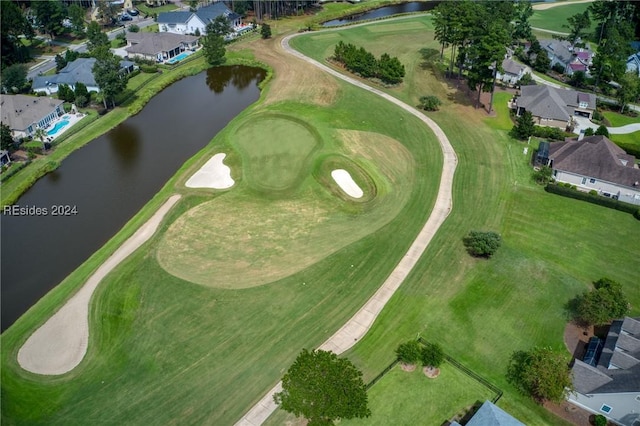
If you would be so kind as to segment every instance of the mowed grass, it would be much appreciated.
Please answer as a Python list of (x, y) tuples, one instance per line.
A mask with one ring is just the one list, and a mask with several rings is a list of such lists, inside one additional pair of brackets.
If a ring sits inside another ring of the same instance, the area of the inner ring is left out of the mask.
[(445, 362), (440, 368), (440, 375), (433, 379), (427, 378), (420, 367), (412, 372), (405, 372), (397, 365), (368, 391), (369, 403), (372, 414), (370, 418), (340, 421), (340, 425), (403, 425), (410, 426), (418, 423), (428, 425), (438, 425), (463, 412), (464, 408), (472, 406), (478, 401), (491, 400), (495, 395), (489, 389), (460, 371), (450, 364)]
[[(178, 175), (163, 189), (165, 195), (178, 190), (186, 195), (166, 219), (157, 236), (135, 253), (99, 286), (91, 309), (91, 339), (87, 356), (80, 366), (64, 377), (43, 377), (25, 373), (15, 362), (16, 353), (27, 336), (59, 306), (44, 300), (2, 335), (2, 424), (69, 424), (78, 423), (139, 424), (232, 424), (276, 382), (303, 347), (315, 348), (331, 335), (371, 296), (401, 258), (430, 213), (438, 186), (442, 158), (434, 136), (415, 118), (391, 106), (388, 102), (338, 82), (339, 94), (331, 106), (311, 106), (295, 102), (261, 103), (238, 117), (236, 125), (258, 110), (301, 117), (320, 130), (323, 140), (334, 141), (326, 153), (349, 155), (353, 145), (340, 138), (341, 129), (385, 136), (399, 142), (410, 155), (413, 174), (403, 174), (402, 197), (408, 197), (398, 212), (377, 229), (365, 221), (353, 221), (352, 232), (366, 235), (301, 270), (268, 285), (238, 290), (205, 287), (170, 275), (157, 263), (156, 254), (168, 228), (189, 210), (227, 195), (198, 195), (176, 183), (185, 179)], [(225, 129), (199, 157), (188, 162), (180, 173), (191, 173), (214, 152), (229, 150), (235, 134), (233, 125)], [(252, 210), (244, 218), (261, 223), (282, 218), (266, 216), (260, 209), (269, 201), (245, 185), (234, 188)], [(328, 199), (331, 194), (310, 177), (301, 184), (300, 192), (317, 191)], [(201, 229), (217, 226), (220, 217), (234, 213), (213, 209)], [(350, 236), (344, 231), (324, 237), (340, 241)], [(89, 273), (84, 269), (67, 280), (78, 282)], [(354, 158), (365, 169), (368, 160), (364, 154), (362, 159)], [(255, 259), (271, 254), (264, 251), (252, 254)], [(63, 289), (56, 289), (50, 297), (57, 297)]]
[[(603, 114), (612, 127), (624, 126), (629, 124), (640, 123), (640, 117), (632, 117), (612, 111), (603, 111)], [(626, 134), (612, 134), (608, 137), (614, 142), (626, 145), (640, 147), (640, 130), (635, 132)]]
[[(588, 8), (590, 3), (578, 3), (576, 4), (568, 4), (551, 8), (544, 10), (534, 10), (533, 15), (529, 18), (529, 22), (532, 27), (545, 29), (547, 30), (565, 33), (569, 32), (569, 29), (563, 26), (568, 25), (567, 19), (575, 14), (582, 13)], [(589, 30), (594, 30), (596, 25), (593, 19)]]
[[(315, 348), (345, 322), (378, 287), (404, 253), (431, 211), (441, 167), (441, 155), (433, 136), (420, 122), (376, 97), (337, 82), (328, 104), (306, 109), (292, 97), (288, 103), (276, 90), (277, 74), (262, 103), (237, 119), (236, 124), (256, 110), (304, 116), (328, 141), (338, 128), (385, 135), (402, 143), (415, 161), (415, 178), (404, 186), (410, 197), (400, 212), (386, 225), (301, 271), (269, 285), (239, 290), (208, 288), (171, 276), (158, 264), (155, 254), (168, 228), (190, 209), (223, 195), (195, 195), (178, 184), (185, 176), (177, 176), (163, 189), (162, 196), (178, 191), (187, 195), (165, 221), (158, 235), (117, 269), (99, 286), (91, 308), (91, 340), (87, 357), (77, 369), (64, 377), (43, 377), (25, 373), (15, 363), (17, 350), (33, 329), (63, 302), (65, 288), (57, 288), (2, 335), (2, 424), (68, 424), (81, 423), (136, 424), (232, 424), (281, 378), (302, 347)], [(545, 193), (531, 182), (528, 158), (522, 155), (523, 144), (511, 140), (503, 130), (493, 128), (483, 113), (475, 111), (449, 84), (435, 79), (429, 69), (421, 67), (420, 50), (433, 41), (432, 33), (418, 30), (364, 34), (361, 39), (349, 33), (357, 28), (340, 31), (361, 45), (382, 50), (401, 45), (403, 58), (409, 58), (406, 84), (387, 90), (410, 102), (428, 90), (445, 101), (441, 111), (428, 114), (445, 130), (458, 155), (453, 211), (430, 245), (421, 262), (386, 307), (368, 334), (348, 355), (363, 371), (367, 382), (385, 367), (398, 344), (417, 335), (441, 342), (446, 351), (505, 390), (500, 406), (528, 425), (564, 424), (508, 385), (503, 375), (511, 351), (547, 344), (561, 351), (565, 301), (588, 288), (591, 281), (606, 275), (621, 282), (637, 316), (640, 299), (634, 278), (638, 273), (640, 226), (631, 215)], [(504, 244), (493, 260), (489, 261), (469, 259), (459, 240), (471, 229), (495, 229), (503, 234)], [(179, 175), (194, 173), (196, 165), (220, 150), (233, 134), (228, 128), (215, 138), (213, 144), (184, 166)], [(68, 279), (66, 286), (79, 284), (107, 255), (103, 251)], [(224, 211), (216, 211), (203, 226), (214, 226)], [(310, 190), (315, 184), (310, 180), (302, 184), (301, 190)], [(414, 18), (426, 26), (430, 18)], [(155, 198), (151, 207), (158, 206), (162, 197)], [(256, 196), (240, 188), (247, 198)]]
[(306, 175), (310, 165), (311, 154), (322, 146), (322, 141), (314, 128), (308, 125), (303, 121), (291, 116), (278, 115), (254, 116), (239, 126), (233, 138), (234, 145), (241, 151), (243, 159), (243, 168), (247, 183), (253, 188), (267, 193), (281, 191), (293, 190), (299, 185)]
[[(444, 101), (440, 111), (427, 114), (441, 126), (454, 146), (459, 159), (454, 186), (454, 209), (416, 268), (390, 302), (365, 338), (347, 354), (365, 372), (365, 380), (370, 380), (382, 369), (399, 343), (420, 334), (429, 340), (440, 341), (450, 354), (506, 391), (500, 405), (524, 423), (533, 425), (562, 424), (560, 420), (515, 391), (505, 380), (506, 365), (511, 352), (539, 345), (548, 345), (560, 351), (565, 351), (562, 336), (566, 320), (565, 303), (590, 287), (590, 283), (605, 275), (621, 282), (631, 302), (633, 316), (639, 313), (640, 294), (636, 288), (635, 278), (640, 272), (640, 247), (632, 242), (640, 238), (640, 227), (632, 215), (549, 194), (531, 180), (530, 155), (523, 155), (524, 144), (509, 138), (505, 111), (499, 104), (503, 95), (496, 95), (497, 118), (488, 118), (484, 112), (474, 110), (465, 96), (453, 90), (452, 84), (435, 78), (431, 70), (422, 66), (419, 58), (421, 49), (433, 47), (432, 34), (411, 30), (377, 36), (363, 27), (340, 30), (340, 38), (371, 50), (392, 52), (406, 58), (412, 50), (414, 61), (404, 62), (408, 74), (404, 83), (387, 91), (410, 104), (423, 94), (434, 94)], [(491, 261), (471, 259), (461, 244), (462, 237), (471, 229), (485, 229), (499, 231), (504, 237), (503, 247)], [(319, 40), (312, 42), (305, 35), (294, 41), (295, 47), (321, 61), (332, 48)], [(419, 20), (428, 25), (429, 17), (409, 19)]]

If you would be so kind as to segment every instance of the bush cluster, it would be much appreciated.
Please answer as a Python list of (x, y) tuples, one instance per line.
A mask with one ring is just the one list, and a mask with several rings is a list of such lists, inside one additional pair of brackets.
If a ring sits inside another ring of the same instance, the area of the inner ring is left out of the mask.
[(410, 340), (410, 341), (400, 344), (396, 350), (396, 355), (399, 361), (408, 364), (416, 364), (419, 360), (423, 366), (439, 367), (444, 360), (444, 353), (442, 349), (438, 344), (432, 343), (427, 343), (423, 346), (416, 340)]
[(158, 69), (159, 68), (155, 65), (146, 65), (142, 64), (144, 65), (140, 65), (140, 70), (144, 73), (156, 73)]
[(491, 231), (470, 231), (468, 235), (463, 238), (463, 243), (467, 249), (468, 253), (476, 257), (491, 257), (498, 249), (501, 245), (502, 240), (500, 235), (498, 233)]
[(633, 214), (636, 219), (640, 220), (640, 209), (636, 206), (632, 204), (622, 202), (614, 199), (596, 195), (594, 195), (576, 190), (574, 185), (569, 184), (548, 184), (544, 189), (548, 192), (560, 195), (570, 198), (581, 200)]
[(538, 126), (534, 126), (533, 132), (533, 136), (555, 140), (564, 140), (565, 137), (570, 137), (575, 136), (573, 133), (565, 132), (558, 128), (552, 127)]
[(339, 62), (343, 63), (347, 69), (360, 75), (365, 78), (378, 78), (384, 82), (390, 84), (395, 84), (400, 83), (405, 75), (405, 68), (400, 62), (397, 57), (390, 57), (387, 53), (383, 53), (379, 59), (376, 59), (374, 55), (361, 47), (359, 48), (351, 43), (347, 44), (341, 41), (336, 46), (334, 52), (334, 59)]

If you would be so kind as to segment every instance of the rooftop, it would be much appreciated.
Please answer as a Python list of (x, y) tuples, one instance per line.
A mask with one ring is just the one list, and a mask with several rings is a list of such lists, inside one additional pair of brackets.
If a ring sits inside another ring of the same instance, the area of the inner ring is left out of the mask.
[(31, 125), (39, 121), (44, 117), (53, 112), (59, 105), (63, 104), (63, 100), (54, 99), (46, 97), (39, 97), (20, 95), (0, 95), (1, 121), (6, 124), (12, 129), (24, 131)]

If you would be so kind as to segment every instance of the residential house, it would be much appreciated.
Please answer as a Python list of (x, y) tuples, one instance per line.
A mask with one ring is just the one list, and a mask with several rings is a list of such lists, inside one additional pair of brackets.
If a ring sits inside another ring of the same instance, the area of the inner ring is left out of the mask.
[(169, 12), (159, 13), (157, 20), (160, 32), (168, 32), (178, 34), (196, 34), (196, 31), (203, 35), (206, 34), (206, 26), (211, 22), (221, 15), (226, 17), (233, 30), (236, 31), (242, 27), (241, 17), (233, 12), (220, 2), (199, 8), (196, 12), (184, 11)]
[[(93, 91), (97, 92), (101, 91), (96, 82), (92, 71), (97, 58), (79, 58), (67, 64), (59, 73), (49, 76), (38, 76), (34, 78), (32, 86), (33, 91), (49, 94), (57, 93), (59, 86), (63, 84), (67, 85), (74, 91), (77, 83), (82, 83), (86, 86), (88, 91)], [(132, 61), (120, 61), (121, 71), (123, 74), (133, 72), (137, 67)]]
[(581, 116), (591, 119), (596, 107), (596, 95), (585, 93), (573, 90), (562, 89), (558, 89), (545, 85), (532, 85), (521, 87), (521, 96), (515, 100), (516, 113), (519, 117), (525, 110), (531, 112), (537, 125), (556, 127), (563, 129), (563, 130), (572, 125), (574, 116)]
[(503, 81), (505, 83), (512, 85), (516, 85), (522, 76), (526, 73), (532, 71), (526, 66), (516, 62), (509, 58), (503, 60), (502, 64), (503, 72), (497, 71), (496, 76), (497, 80)]
[(558, 64), (564, 69), (563, 73), (570, 76), (577, 71), (582, 71), (589, 76), (589, 66), (592, 64), (593, 54), (588, 48), (583, 48), (572, 46), (568, 41), (554, 40), (541, 40), (540, 44), (546, 52), (551, 62), (549, 66), (553, 67)]
[(596, 190), (598, 194), (631, 204), (640, 205), (640, 170), (635, 163), (635, 158), (624, 151), (604, 136), (596, 135), (582, 138), (582, 140), (568, 139), (564, 142), (550, 144), (548, 159), (556, 181), (572, 184), (585, 191)]
[(640, 52), (636, 52), (628, 58), (626, 65), (626, 72), (635, 72), (640, 78)]
[(613, 321), (607, 336), (601, 353), (596, 355), (597, 361), (591, 364), (577, 359), (572, 368), (573, 382), (575, 393), (569, 394), (568, 401), (593, 413), (603, 415), (616, 424), (626, 426), (640, 426), (640, 318), (627, 318)]
[(186, 50), (194, 50), (198, 47), (199, 37), (195, 36), (170, 33), (149, 33), (140, 32), (136, 33), (127, 33), (127, 40), (128, 47), (124, 48), (128, 56), (152, 60), (160, 62), (173, 58)]
[(1, 122), (10, 127), (13, 138), (19, 138), (33, 136), (38, 127), (45, 129), (60, 116), (64, 114), (63, 101), (46, 97), (39, 97), (20, 95), (0, 95)]
[[(483, 404), (473, 416), (466, 424), (466, 426), (525, 426), (525, 425), (497, 406), (489, 401), (485, 401)], [(455, 421), (449, 424), (451, 426), (462, 426), (457, 422)]]
[(145, 0), (147, 5), (150, 7), (155, 7), (164, 5), (168, 3), (168, 0)]

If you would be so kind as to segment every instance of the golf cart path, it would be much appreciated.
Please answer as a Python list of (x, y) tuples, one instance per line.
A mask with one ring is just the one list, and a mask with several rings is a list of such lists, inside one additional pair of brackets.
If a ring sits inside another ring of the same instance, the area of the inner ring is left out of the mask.
[(89, 337), (89, 306), (91, 298), (95, 290), (104, 277), (149, 239), (154, 234), (165, 215), (179, 199), (181, 195), (173, 195), (159, 208), (149, 220), (145, 223), (130, 237), (90, 276), (82, 288), (28, 338), (18, 352), (17, 359), (20, 366), (24, 369), (33, 373), (45, 375), (59, 375), (69, 372), (79, 364), (86, 354)]
[[(414, 108), (395, 98), (356, 79), (343, 74), (292, 49), (289, 45), (289, 40), (300, 34), (294, 34), (282, 38), (281, 45), (286, 52), (311, 64), (330, 74), (351, 84), (375, 94), (385, 99), (420, 119), (435, 133), (443, 153), (443, 168), (437, 196), (433, 209), (427, 221), (405, 255), (382, 285), (357, 313), (342, 326), (339, 330), (320, 346), (320, 349), (340, 354), (349, 349), (366, 334), (381, 311), (414, 267), (437, 231), (452, 210), (452, 189), (454, 174), (458, 160), (454, 150), (442, 129), (432, 120)], [(259, 426), (278, 408), (273, 398), (274, 394), (282, 390), (282, 383), (280, 382), (272, 389), (237, 422), (236, 426)]]

